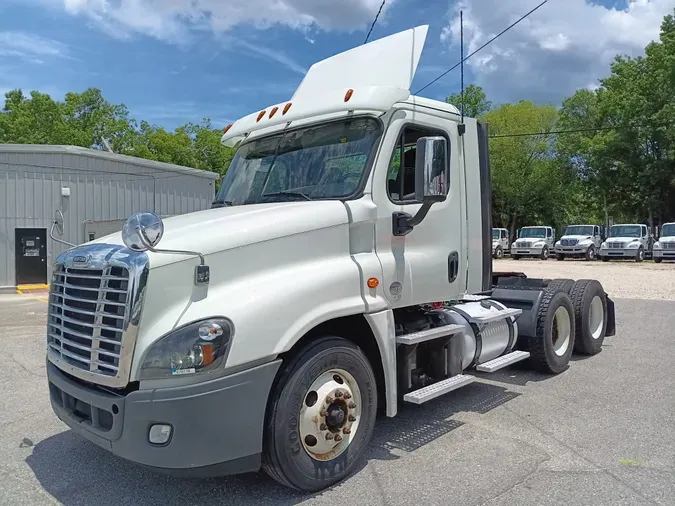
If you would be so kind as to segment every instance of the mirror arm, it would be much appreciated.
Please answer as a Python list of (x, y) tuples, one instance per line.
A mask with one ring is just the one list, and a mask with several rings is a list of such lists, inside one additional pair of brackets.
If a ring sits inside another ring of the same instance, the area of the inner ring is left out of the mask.
[(50, 237), (53, 241), (72, 247), (76, 247), (77, 245), (59, 239), (54, 236), (54, 229), (58, 222), (54, 221), (51, 228), (50, 233)]
[(139, 236), (145, 247), (149, 250), (156, 253), (163, 253), (178, 254), (194, 256), (198, 256), (200, 259), (200, 265), (205, 266), (205, 258), (201, 253), (192, 251), (177, 250), (155, 249), (150, 243), (145, 233), (145, 229), (143, 229), (137, 226), (136, 229), (139, 233)]
[(415, 226), (419, 225), (425, 218), (431, 207), (436, 202), (428, 201), (424, 202), (414, 217), (408, 213), (402, 212), (397, 212), (393, 213), (393, 236), (404, 236), (411, 232)]

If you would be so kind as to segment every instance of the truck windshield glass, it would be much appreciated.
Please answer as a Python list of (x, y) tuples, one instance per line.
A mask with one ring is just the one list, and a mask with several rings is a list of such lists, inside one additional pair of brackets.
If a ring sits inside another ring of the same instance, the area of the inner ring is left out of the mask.
[(641, 237), (641, 226), (622, 225), (618, 225), (610, 227), (610, 232), (609, 237), (633, 237), (637, 238)]
[(522, 238), (546, 238), (546, 229), (542, 227), (527, 227), (522, 229), (521, 229), (519, 237)]
[(495, 229), (493, 229), (492, 232), (492, 238), (493, 240), (497, 240), (500, 239), (500, 231)]
[(594, 227), (592, 226), (568, 226), (566, 230), (565, 235), (575, 235), (592, 236)]
[(338, 199), (351, 196), (356, 192), (374, 155), (381, 133), (380, 122), (373, 118), (355, 118), (298, 129), (254, 140), (243, 145), (238, 149), (224, 178), (214, 206), (231, 206), (271, 202), (296, 201), (322, 199)]
[(670, 237), (675, 236), (675, 224), (667, 224), (662, 227), (661, 233), (661, 237)]

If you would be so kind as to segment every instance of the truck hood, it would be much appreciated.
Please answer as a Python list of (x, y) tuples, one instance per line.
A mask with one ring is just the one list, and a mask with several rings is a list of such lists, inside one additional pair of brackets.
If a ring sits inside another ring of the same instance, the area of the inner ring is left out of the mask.
[[(347, 224), (348, 216), (344, 204), (340, 201), (322, 201), (306, 202), (295, 202), (270, 203), (217, 208), (177, 216), (164, 219), (164, 234), (157, 248), (168, 250), (185, 250), (198, 252), (206, 256), (210, 254), (305, 232)], [(186, 255), (147, 252), (153, 268), (188, 259)], [(121, 231), (96, 240), (91, 243), (123, 244)]]
[(586, 235), (565, 235), (560, 238), (561, 239), (569, 239), (581, 241), (590, 239), (593, 237)]
[(639, 239), (640, 238), (630, 237), (608, 237), (605, 242), (624, 242), (628, 243), (629, 242), (638, 241)]
[(659, 237), (659, 242), (675, 242), (675, 236), (664, 236), (660, 238)]

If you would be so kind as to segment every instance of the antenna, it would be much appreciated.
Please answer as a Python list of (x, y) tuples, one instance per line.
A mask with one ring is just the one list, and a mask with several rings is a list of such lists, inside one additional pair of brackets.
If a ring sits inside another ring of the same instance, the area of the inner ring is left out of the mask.
[(464, 93), (465, 92), (464, 85), (464, 43), (463, 20), (463, 11), (460, 11), (460, 50), (461, 54), (460, 56), (461, 66), (460, 70), (461, 78), (461, 123), (464, 123), (464, 106), (465, 102)]

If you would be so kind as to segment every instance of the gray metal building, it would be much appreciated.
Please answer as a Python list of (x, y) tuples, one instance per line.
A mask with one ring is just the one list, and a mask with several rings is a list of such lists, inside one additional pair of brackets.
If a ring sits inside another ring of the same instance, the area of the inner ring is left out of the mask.
[(0, 144), (0, 291), (13, 291), (18, 284), (47, 284), (51, 276), (51, 266), (57, 255), (68, 247), (51, 240), (50, 231), (56, 210), (60, 209), (64, 216), (64, 241), (79, 244), (120, 230), (125, 220), (136, 211), (151, 211), (163, 217), (207, 209), (214, 198), (217, 174), (211, 172), (84, 148), (69, 146)]

